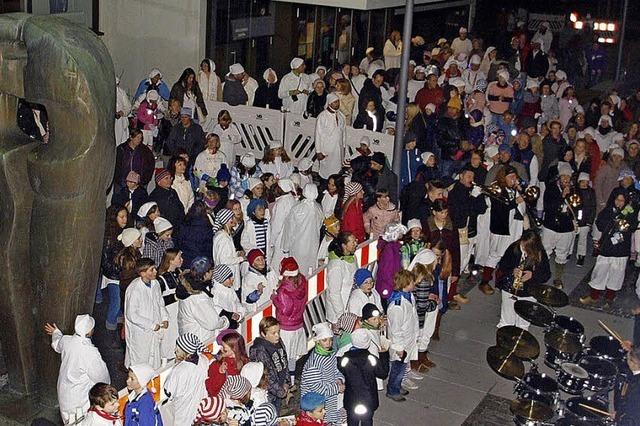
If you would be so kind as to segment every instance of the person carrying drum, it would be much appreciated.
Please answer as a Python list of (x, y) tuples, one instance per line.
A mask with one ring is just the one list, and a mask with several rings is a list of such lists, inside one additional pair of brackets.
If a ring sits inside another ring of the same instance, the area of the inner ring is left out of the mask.
[(506, 165), (498, 172), (496, 182), (500, 190), (491, 195), (490, 230), (489, 254), (484, 266), (481, 283), (478, 288), (485, 294), (489, 295), (493, 294), (494, 290), (489, 283), (491, 281), (494, 269), (509, 246), (521, 236), (523, 229), (523, 219), (526, 212), (526, 206), (523, 198), (519, 192), (518, 173), (512, 165)]
[(496, 277), (496, 286), (502, 290), (501, 315), (497, 328), (512, 325), (528, 330), (529, 323), (515, 312), (514, 305), (517, 300), (529, 300), (535, 302), (534, 298), (528, 296), (528, 291), (532, 286), (545, 283), (551, 276), (549, 261), (539, 236), (532, 230), (525, 230), (521, 238), (510, 245), (505, 252), (497, 266)]
[(543, 199), (544, 211), (542, 243), (549, 259), (555, 249), (555, 268), (553, 285), (558, 288), (563, 288), (563, 276), (565, 265), (572, 250), (577, 224), (576, 215), (569, 203), (568, 199), (572, 192), (572, 180), (573, 170), (568, 163), (562, 162), (558, 164), (558, 177), (552, 181), (547, 182)]

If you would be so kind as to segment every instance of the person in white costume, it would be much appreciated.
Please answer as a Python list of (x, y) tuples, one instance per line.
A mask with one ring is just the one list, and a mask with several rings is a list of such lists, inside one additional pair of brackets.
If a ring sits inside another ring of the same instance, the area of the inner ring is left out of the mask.
[(318, 160), (319, 168), (318, 173), (322, 179), (328, 179), (330, 175), (339, 173), (341, 169), (344, 156), (345, 135), (346, 123), (344, 115), (339, 111), (340, 103), (338, 96), (331, 92), (327, 97), (326, 105), (326, 109), (319, 114), (317, 118), (315, 132), (316, 154)]
[(307, 101), (308, 96), (312, 88), (312, 81), (309, 75), (304, 73), (305, 67), (305, 63), (301, 58), (295, 57), (290, 61), (290, 67), (292, 71), (284, 76), (281, 81), (278, 92), (278, 96), (283, 102), (283, 108), (293, 113), (302, 114), (306, 111)]

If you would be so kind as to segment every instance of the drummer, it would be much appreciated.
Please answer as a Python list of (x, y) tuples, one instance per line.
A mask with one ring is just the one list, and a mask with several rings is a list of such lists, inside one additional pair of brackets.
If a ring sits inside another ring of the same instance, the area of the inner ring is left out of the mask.
[(530, 287), (537, 284), (542, 284), (549, 280), (551, 276), (549, 261), (539, 236), (532, 230), (525, 230), (521, 238), (509, 246), (497, 265), (496, 281), (500, 281), (504, 277), (513, 276), (514, 281), (518, 276), (524, 285), (523, 291), (517, 292), (525, 297), (515, 296), (506, 290), (502, 290), (501, 316), (497, 328), (512, 325), (528, 330), (529, 323), (518, 315), (514, 309), (514, 305), (517, 300), (524, 300), (537, 301), (533, 298), (526, 296)]
[(615, 389), (614, 398), (614, 407), (616, 420), (618, 426), (640, 426), (640, 346), (631, 347), (629, 342), (624, 342), (623, 347), (628, 350), (627, 357), (627, 362), (630, 372), (627, 376), (621, 375)]

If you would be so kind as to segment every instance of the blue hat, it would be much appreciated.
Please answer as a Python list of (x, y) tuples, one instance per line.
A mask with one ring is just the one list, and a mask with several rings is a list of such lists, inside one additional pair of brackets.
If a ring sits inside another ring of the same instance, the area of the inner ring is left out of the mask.
[(226, 164), (221, 164), (221, 166), (218, 172), (217, 171), (216, 180), (219, 182), (223, 181), (226, 182), (230, 182), (231, 178), (231, 174)]
[(197, 257), (191, 262), (190, 269), (196, 276), (201, 276), (211, 269), (212, 263), (210, 259), (201, 255), (200, 257)]
[(191, 117), (193, 116), (193, 112), (192, 108), (186, 107), (182, 107), (180, 111), (180, 115), (182, 116), (184, 116), (182, 115)]
[(233, 273), (230, 267), (226, 265), (222, 264), (221, 265), (217, 265), (214, 269), (213, 276), (214, 281), (218, 283), (223, 283), (228, 279), (232, 278), (233, 277)]
[(321, 406), (325, 405), (326, 401), (325, 396), (319, 393), (315, 392), (308, 392), (302, 396), (300, 402), (300, 406), (301, 410), (306, 411), (312, 411)]
[(372, 273), (367, 269), (365, 268), (360, 268), (355, 272), (354, 277), (354, 282), (356, 286), (356, 287), (360, 287), (367, 279), (373, 279)]
[(255, 210), (260, 206), (264, 207), (265, 208), (267, 207), (267, 203), (266, 201), (262, 199), (255, 198), (250, 201), (250, 202), (247, 208), (247, 212), (248, 216), (254, 216), (255, 214)]

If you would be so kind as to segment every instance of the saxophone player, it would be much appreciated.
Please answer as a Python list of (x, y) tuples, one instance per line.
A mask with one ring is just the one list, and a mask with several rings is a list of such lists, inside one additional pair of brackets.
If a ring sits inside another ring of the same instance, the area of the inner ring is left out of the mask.
[(563, 276), (565, 265), (572, 250), (577, 228), (577, 217), (568, 200), (573, 191), (572, 184), (573, 169), (568, 163), (560, 162), (558, 166), (558, 177), (546, 183), (546, 188), (543, 198), (544, 214), (542, 234), (542, 243), (548, 257), (555, 251), (554, 267), (554, 278), (553, 285), (558, 288), (563, 288)]
[(535, 302), (534, 298), (528, 296), (528, 289), (533, 285), (545, 283), (551, 276), (549, 261), (539, 236), (532, 230), (525, 230), (521, 238), (510, 245), (498, 263), (496, 273), (496, 282), (504, 280), (513, 283), (512, 289), (503, 289), (501, 297), (501, 314), (497, 328), (505, 326), (512, 325), (528, 330), (529, 323), (519, 316), (514, 309), (514, 305), (517, 300), (530, 300)]

